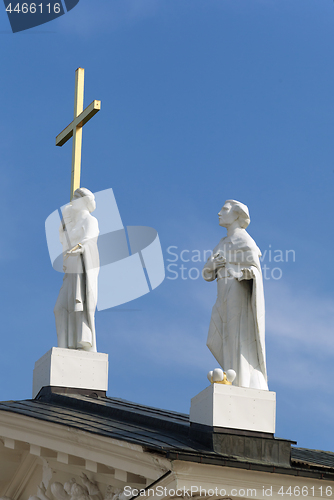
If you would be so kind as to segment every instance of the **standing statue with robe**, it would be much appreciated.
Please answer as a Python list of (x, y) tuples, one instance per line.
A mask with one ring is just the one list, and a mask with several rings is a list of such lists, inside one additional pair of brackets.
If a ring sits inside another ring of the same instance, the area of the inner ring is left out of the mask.
[(65, 276), (54, 310), (59, 348), (79, 349), (96, 353), (95, 313), (97, 302), (98, 275), (100, 266), (97, 242), (99, 231), (97, 219), (90, 214), (96, 209), (95, 198), (92, 192), (84, 188), (78, 188), (74, 193), (73, 199), (63, 210), (63, 218), (60, 228), (60, 240), (63, 246), (63, 260)]
[(207, 345), (223, 370), (233, 369), (236, 373), (234, 385), (264, 390), (268, 390), (266, 366), (265, 345), (265, 312), (262, 273), (259, 260), (261, 253), (255, 242), (245, 230), (250, 222), (248, 207), (236, 200), (227, 200), (219, 213), (219, 225), (227, 229), (227, 236), (222, 238), (205, 265), (202, 274), (206, 281), (213, 281), (217, 278), (217, 301), (213, 307), (208, 336)]

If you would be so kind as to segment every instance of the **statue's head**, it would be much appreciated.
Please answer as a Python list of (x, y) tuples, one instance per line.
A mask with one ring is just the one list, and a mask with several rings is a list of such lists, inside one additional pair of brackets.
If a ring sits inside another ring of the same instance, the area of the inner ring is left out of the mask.
[(226, 200), (226, 201), (220, 212), (218, 213), (219, 217), (219, 222), (220, 226), (227, 228), (237, 221), (240, 228), (245, 229), (247, 228), (250, 222), (250, 218), (248, 208), (247, 206), (235, 200)]
[(96, 207), (95, 198), (93, 193), (89, 190), (85, 188), (78, 188), (74, 193), (73, 197), (71, 201), (72, 206), (77, 210), (79, 210), (83, 208), (87, 208), (88, 209), (90, 213), (94, 211)]

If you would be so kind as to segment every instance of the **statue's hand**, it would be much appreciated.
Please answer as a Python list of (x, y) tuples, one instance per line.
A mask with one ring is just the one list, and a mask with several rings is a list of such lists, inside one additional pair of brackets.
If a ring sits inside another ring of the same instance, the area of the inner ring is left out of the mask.
[(213, 254), (211, 258), (213, 262), (213, 263), (218, 264), (221, 266), (226, 264), (226, 259), (224, 255), (221, 251), (219, 251), (214, 254)]
[(83, 254), (84, 250), (85, 249), (81, 246), (78, 246), (78, 247), (67, 252), (67, 255), (71, 256), (75, 256), (78, 255)]
[(220, 251), (222, 250), (217, 250), (219, 251), (215, 253), (210, 256), (205, 265), (202, 272), (202, 277), (207, 281), (214, 281), (216, 278), (217, 269), (224, 267), (226, 263), (226, 260), (224, 254)]
[(209, 267), (204, 267), (202, 271), (202, 276), (206, 282), (207, 281), (210, 282), (210, 281), (214, 281), (216, 277), (216, 273), (215, 270), (214, 270)]
[(242, 276), (238, 279), (241, 280), (249, 280), (254, 278), (255, 276), (253, 270), (249, 268), (243, 268), (242, 271)]

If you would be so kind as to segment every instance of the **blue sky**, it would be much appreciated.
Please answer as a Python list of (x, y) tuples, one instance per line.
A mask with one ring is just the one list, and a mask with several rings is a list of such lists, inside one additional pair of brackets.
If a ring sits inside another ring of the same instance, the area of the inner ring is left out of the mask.
[[(176, 258), (167, 251), (172, 245), (179, 258), (173, 270), (185, 265), (184, 280), (167, 270), (165, 281), (153, 292), (130, 303), (96, 315), (98, 350), (110, 354), (109, 395), (164, 408), (188, 412), (191, 398), (207, 386), (206, 373), (218, 365), (205, 345), (211, 310), (216, 294), (216, 284), (189, 278), (203, 262), (180, 262), (181, 249), (204, 251), (214, 247), (225, 233), (218, 225), (217, 213), (226, 199), (234, 198), (248, 205), (251, 217), (249, 232), (262, 250), (270, 279), (265, 280), (267, 327), (267, 359), (270, 389), (277, 392), (277, 436), (294, 439), (301, 446), (334, 451), (332, 421), (334, 409), (333, 262), (334, 113), (334, 3), (330, 0), (80, 0), (78, 7), (55, 21), (22, 33), (12, 34), (4, 8), (0, 13), (1, 173), (2, 206), (0, 259), (1, 273), (1, 309), (0, 400), (31, 398), (33, 363), (56, 343), (53, 309), (63, 278), (50, 267), (43, 224), (50, 213), (68, 201), (70, 186), (71, 144), (55, 148), (55, 137), (72, 119), (75, 68), (85, 67), (85, 104), (100, 98), (103, 110), (83, 129), (82, 185), (93, 191), (113, 188), (124, 224), (151, 226), (158, 230), (167, 266)], [(270, 258), (269, 250), (294, 250), (295, 259), (277, 263)], [(281, 267), (281, 280), (270, 276), (274, 267)]]

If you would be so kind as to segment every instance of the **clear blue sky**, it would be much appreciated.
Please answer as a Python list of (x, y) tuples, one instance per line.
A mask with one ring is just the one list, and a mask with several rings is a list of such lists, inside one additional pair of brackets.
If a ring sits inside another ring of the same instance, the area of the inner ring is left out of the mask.
[[(71, 121), (73, 112), (74, 71), (80, 66), (86, 69), (85, 104), (101, 98), (103, 110), (85, 127), (83, 141), (82, 185), (94, 191), (112, 187), (125, 225), (146, 225), (158, 230), (167, 265), (176, 258), (166, 250), (172, 245), (178, 257), (174, 271), (184, 264), (183, 279), (167, 270), (165, 282), (150, 294), (118, 308), (96, 314), (98, 349), (110, 355), (109, 395), (164, 408), (188, 412), (191, 398), (207, 386), (206, 373), (218, 365), (204, 345), (217, 286), (200, 279), (188, 279), (191, 268), (201, 269), (203, 262), (180, 262), (180, 250), (210, 250), (225, 233), (218, 225), (217, 213), (227, 198), (238, 199), (249, 206), (252, 221), (248, 229), (265, 255), (263, 262), (270, 270), (265, 284), (267, 325), (267, 357), (270, 389), (277, 392), (277, 436), (297, 440), (300, 446), (334, 451), (332, 426), (334, 407), (333, 204), (334, 170), (334, 8), (333, 0), (82, 0), (71, 12), (52, 22), (25, 32), (12, 34), (4, 8), (0, 9), (1, 177), (2, 207), (1, 264), (1, 301), (0, 400), (31, 398), (33, 363), (56, 343), (53, 309), (63, 278), (51, 268), (45, 240), (44, 225), (47, 215), (68, 201), (70, 185), (71, 144), (55, 148), (55, 136)], [(274, 250), (294, 250), (287, 262), (273, 262)], [(282, 279), (271, 278), (272, 269), (280, 266)]]

